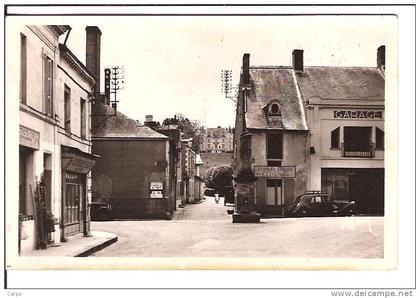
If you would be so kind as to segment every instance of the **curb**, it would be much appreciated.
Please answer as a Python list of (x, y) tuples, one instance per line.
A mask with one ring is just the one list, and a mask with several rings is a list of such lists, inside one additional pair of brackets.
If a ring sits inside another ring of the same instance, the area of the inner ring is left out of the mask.
[(106, 240), (106, 241), (88, 248), (81, 252), (75, 255), (74, 257), (86, 257), (105, 248), (105, 247), (109, 246), (114, 243), (118, 241), (118, 235), (117, 237), (116, 235), (111, 238)]

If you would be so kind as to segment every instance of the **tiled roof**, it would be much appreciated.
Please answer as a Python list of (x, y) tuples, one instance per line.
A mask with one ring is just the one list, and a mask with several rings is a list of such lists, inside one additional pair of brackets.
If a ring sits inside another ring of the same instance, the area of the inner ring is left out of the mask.
[(297, 85), (294, 78), (293, 69), (288, 67), (258, 66), (252, 66), (250, 69), (251, 87), (252, 86), (245, 116), (247, 128), (262, 129), (266, 129), (271, 127), (267, 124), (267, 118), (264, 112), (264, 107), (269, 103), (274, 100), (278, 101), (280, 105), (280, 109), (282, 117), (282, 128), (288, 130), (308, 130), (303, 106), (297, 90)]
[(305, 100), (310, 100), (310, 98), (316, 96), (322, 99), (355, 99), (378, 100), (384, 100), (384, 92), (385, 80), (381, 73), (377, 68), (371, 67), (305, 67), (304, 73), (295, 73), (300, 89)]
[(136, 138), (159, 139), (168, 139), (168, 137), (153, 130), (117, 111), (116, 115), (112, 107), (100, 103), (92, 105), (92, 138)]

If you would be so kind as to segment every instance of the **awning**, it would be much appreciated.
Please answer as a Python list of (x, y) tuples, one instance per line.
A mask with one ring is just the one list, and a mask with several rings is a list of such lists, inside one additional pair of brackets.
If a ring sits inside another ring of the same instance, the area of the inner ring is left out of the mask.
[(95, 159), (101, 156), (97, 155), (86, 152), (74, 147), (66, 146), (62, 145), (62, 169), (68, 171), (79, 173), (86, 174), (92, 169), (95, 164)]

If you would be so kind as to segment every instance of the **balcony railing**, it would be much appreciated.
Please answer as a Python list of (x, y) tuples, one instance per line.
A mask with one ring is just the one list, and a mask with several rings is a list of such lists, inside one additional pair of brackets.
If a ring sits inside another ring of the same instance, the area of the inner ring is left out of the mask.
[(371, 158), (375, 157), (375, 144), (369, 144), (368, 146), (352, 147), (349, 146), (347, 148), (344, 143), (341, 143), (341, 156), (344, 157), (348, 157), (367, 158)]

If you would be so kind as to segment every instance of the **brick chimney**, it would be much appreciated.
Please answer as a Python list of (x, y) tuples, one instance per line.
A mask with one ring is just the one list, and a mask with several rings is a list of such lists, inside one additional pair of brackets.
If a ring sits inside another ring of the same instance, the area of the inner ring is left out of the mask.
[(385, 70), (385, 46), (383, 45), (377, 49), (377, 67), (380, 69)]
[(96, 82), (95, 89), (94, 87), (96, 98), (99, 99), (100, 97), (100, 83), (101, 79), (100, 72), (100, 66), (101, 66), (100, 62), (101, 40), (101, 33), (100, 29), (96, 26), (86, 26), (86, 66), (89, 71), (95, 76)]
[(303, 56), (304, 51), (300, 49), (294, 49), (292, 53), (292, 61), (293, 69), (296, 71), (302, 72), (304, 71)]
[(249, 85), (250, 83), (250, 75), (249, 71), (250, 63), (250, 55), (251, 54), (247, 53), (243, 55), (242, 76), (243, 80), (244, 81), (242, 81), (244, 85)]

